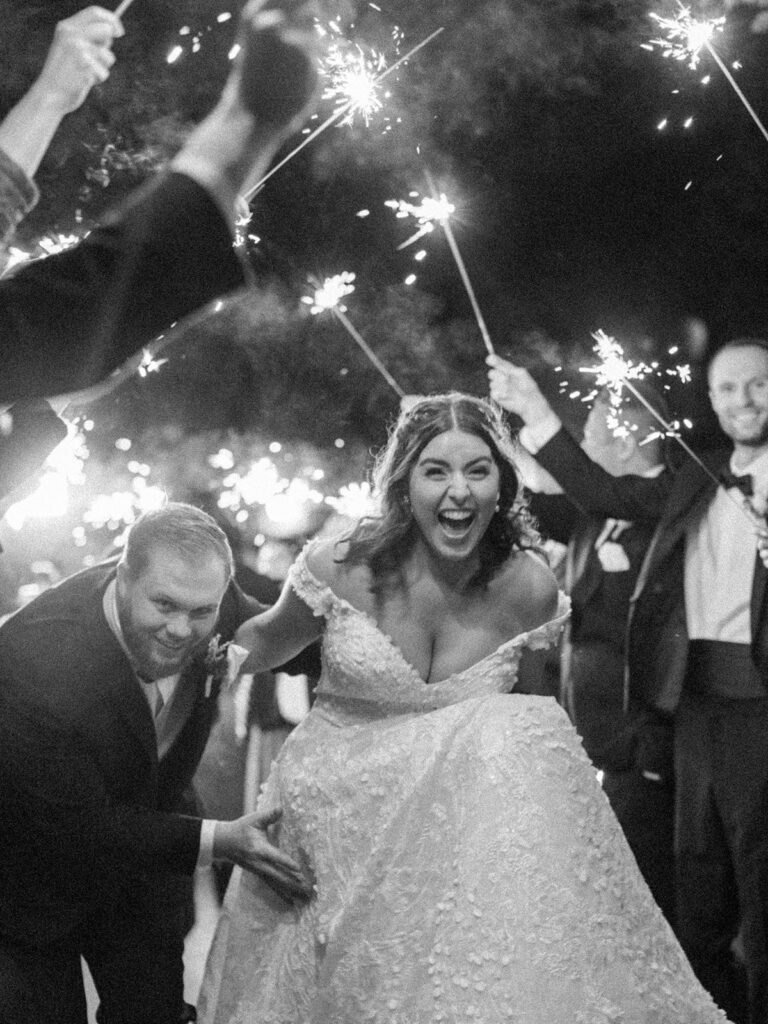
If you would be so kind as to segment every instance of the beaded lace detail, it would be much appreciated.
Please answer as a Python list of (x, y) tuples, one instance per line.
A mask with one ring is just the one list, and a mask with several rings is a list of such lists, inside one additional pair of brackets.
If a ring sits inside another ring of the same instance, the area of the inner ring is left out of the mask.
[(280, 845), (316, 879), (316, 898), (304, 908), (291, 907), (254, 876), (235, 871), (207, 968), (199, 1011), (201, 1024), (712, 1024), (726, 1020), (696, 980), (667, 923), (652, 900), (574, 730), (554, 699), (513, 693), (521, 651), (553, 645), (563, 625), (567, 602), (553, 621), (513, 639), (480, 662), (436, 684), (426, 684), (369, 617), (337, 597), (310, 573), (302, 556), (289, 577), (301, 599), (327, 620), (319, 701), (285, 743), (262, 795), (262, 806), (282, 806)]

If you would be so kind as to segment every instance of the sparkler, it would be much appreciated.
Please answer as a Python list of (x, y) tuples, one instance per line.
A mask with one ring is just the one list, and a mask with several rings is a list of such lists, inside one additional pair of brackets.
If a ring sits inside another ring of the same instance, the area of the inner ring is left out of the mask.
[[(433, 230), (435, 222), (440, 224), (444, 232), (468, 297), (485, 346), (489, 354), (495, 354), (490, 335), (463, 260), (450, 223), (450, 215), (455, 212), (455, 207), (441, 191), (439, 198), (434, 195), (435, 190), (428, 176), (432, 196), (425, 197), (420, 204), (416, 205), (405, 200), (389, 200), (384, 204), (397, 211), (396, 217), (413, 216), (419, 226), (417, 231), (397, 247), (400, 251)], [(419, 194), (412, 192), (412, 197)]]
[(313, 296), (303, 296), (301, 301), (310, 306), (310, 312), (315, 315), (328, 310), (339, 321), (375, 367), (401, 399), (405, 393), (346, 315), (346, 308), (340, 300), (353, 292), (355, 275), (349, 272), (345, 272), (326, 279), (321, 285), (315, 278), (309, 281), (316, 289)]
[(621, 401), (621, 392), (624, 387), (640, 402), (661, 426), (665, 436), (672, 437), (718, 487), (722, 487), (729, 499), (741, 512), (753, 528), (763, 533), (766, 529), (766, 522), (748, 501), (740, 502), (726, 489), (718, 477), (699, 457), (682, 438), (678, 430), (664, 419), (636, 387), (632, 381), (640, 380), (652, 372), (652, 368), (644, 364), (635, 364), (626, 357), (620, 344), (601, 329), (591, 334), (596, 343), (594, 350), (601, 360), (599, 364), (589, 367), (579, 367), (581, 372), (595, 374), (596, 387), (608, 389), (612, 406), (617, 409)]
[(383, 108), (383, 103), (379, 95), (377, 77), (387, 67), (384, 55), (374, 50), (367, 55), (359, 45), (353, 52), (346, 52), (335, 42), (330, 48), (328, 54), (321, 62), (321, 70), (328, 80), (321, 97), (325, 100), (332, 99), (337, 101), (344, 115), (339, 122), (340, 126), (352, 125), (355, 113), (359, 112), (368, 128), (372, 115)]
[(116, 9), (114, 14), (119, 18), (121, 18), (131, 5), (134, 0), (123, 0)]
[(668, 33), (667, 37), (650, 40), (649, 47), (658, 46), (662, 49), (663, 56), (682, 61), (687, 60), (689, 68), (694, 69), (698, 66), (702, 50), (706, 49), (717, 64), (765, 139), (768, 141), (768, 132), (712, 43), (715, 32), (722, 31), (725, 17), (701, 21), (693, 18), (689, 8), (679, 3), (678, 16), (671, 18), (665, 18), (653, 12), (650, 16)]
[[(266, 182), (307, 145), (354, 107), (356, 100), (352, 98), (337, 107), (329, 117), (310, 133), (292, 150), (253, 185), (244, 192), (245, 201), (249, 201)], [(443, 27), (439, 27), (390, 66), (386, 68), (372, 80), (368, 93), (377, 87), (396, 70), (444, 31)]]

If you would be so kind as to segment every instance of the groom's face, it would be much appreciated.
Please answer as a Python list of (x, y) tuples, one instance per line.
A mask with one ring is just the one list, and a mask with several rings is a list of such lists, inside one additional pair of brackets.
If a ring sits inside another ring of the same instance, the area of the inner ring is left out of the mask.
[(177, 673), (197, 651), (205, 648), (213, 633), (221, 601), (228, 582), (227, 568), (213, 553), (203, 553), (193, 560), (161, 545), (157, 545), (150, 551), (145, 567), (134, 577), (123, 563), (118, 568), (117, 591), (118, 613), (123, 636), (137, 670), (145, 679), (153, 680)]

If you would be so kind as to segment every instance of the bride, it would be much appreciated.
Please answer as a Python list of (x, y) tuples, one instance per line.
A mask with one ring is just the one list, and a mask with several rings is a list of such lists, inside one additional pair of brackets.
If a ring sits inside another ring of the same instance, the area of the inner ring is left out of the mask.
[(277, 606), (242, 625), (236, 640), (250, 650), (246, 672), (279, 665), (322, 634), (323, 669), (314, 706), (280, 751), (261, 798), (261, 809), (282, 808), (278, 842), (315, 880), (316, 897), (304, 906), (288, 903), (256, 876), (235, 872), (206, 969), (198, 1015), (205, 1024), (630, 1024), (708, 1024), (726, 1019), (697, 981), (665, 920), (650, 896), (570, 722), (552, 698), (535, 696), (543, 649), (555, 643), (567, 614), (567, 602), (537, 549), (537, 537), (523, 504), (508, 434), (494, 406), (464, 394), (448, 394), (421, 400), (400, 416), (374, 472), (382, 514), (362, 521), (347, 537), (310, 544), (295, 563)]

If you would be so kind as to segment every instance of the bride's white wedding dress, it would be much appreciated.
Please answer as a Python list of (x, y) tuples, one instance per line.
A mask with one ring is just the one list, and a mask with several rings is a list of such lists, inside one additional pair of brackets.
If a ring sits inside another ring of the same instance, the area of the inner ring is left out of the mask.
[(512, 639), (482, 661), (436, 684), (426, 684), (375, 622), (314, 579), (301, 555), (291, 571), (291, 585), (316, 614), (326, 616), (322, 675), (314, 707), (285, 743), (262, 795), (261, 806), (282, 806), (280, 845), (316, 876), (317, 898), (302, 908), (293, 908), (252, 875), (235, 871), (206, 969), (198, 1011), (202, 1024), (616, 1024), (709, 1024), (726, 1020), (696, 980), (668, 925), (652, 899), (568, 718), (552, 698), (513, 694), (521, 651), (553, 645), (568, 611), (565, 597), (556, 620)]

